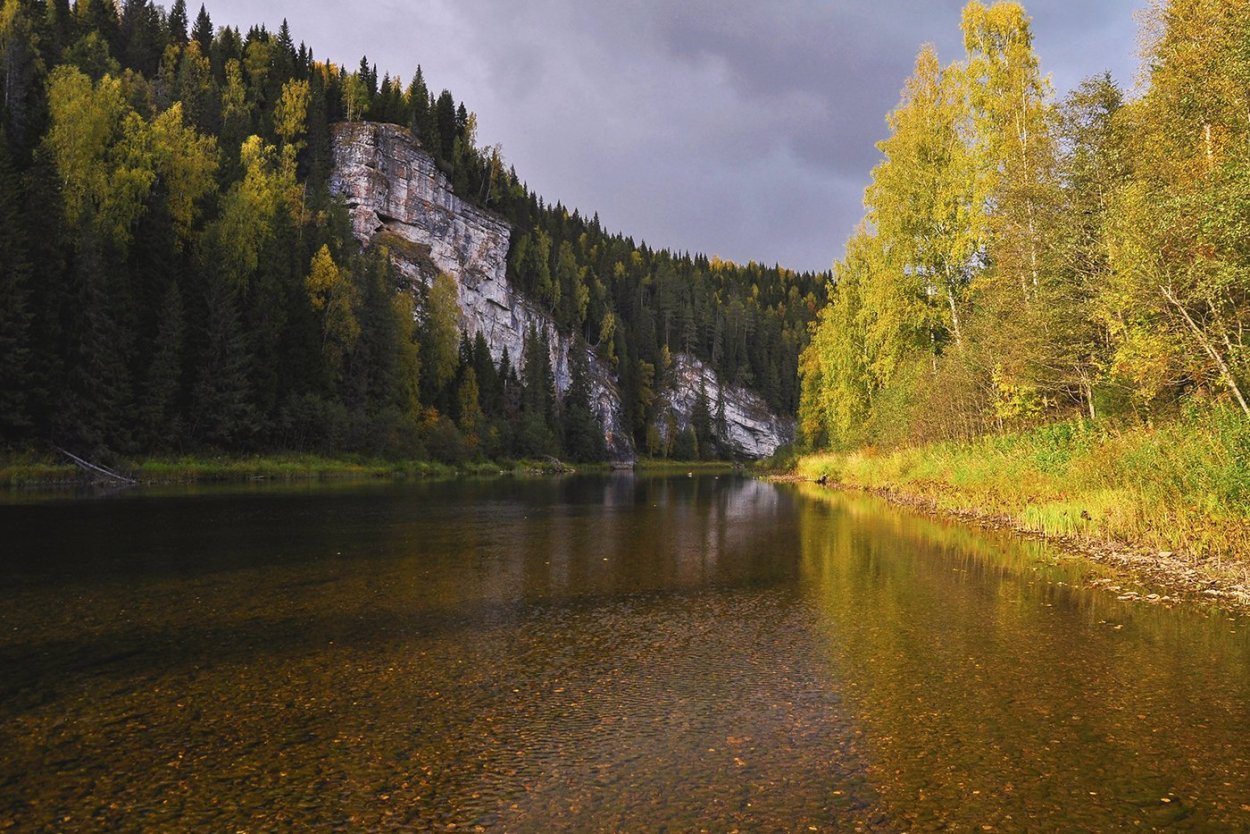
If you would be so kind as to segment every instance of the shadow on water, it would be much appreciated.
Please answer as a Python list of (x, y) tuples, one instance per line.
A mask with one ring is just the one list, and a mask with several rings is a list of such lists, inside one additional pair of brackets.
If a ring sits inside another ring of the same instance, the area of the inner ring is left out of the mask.
[(325, 828), (331, 830), (810, 830), (1239, 830), (1250, 827), (1250, 777), (1243, 731), (1250, 717), (1250, 651), (1242, 623), (1200, 612), (1131, 605), (1083, 588), (1101, 569), (1059, 557), (1042, 545), (913, 516), (869, 499), (734, 477), (607, 477), (141, 490), (106, 499), (0, 506), (6, 544), (0, 579), (0, 828), (81, 830)]

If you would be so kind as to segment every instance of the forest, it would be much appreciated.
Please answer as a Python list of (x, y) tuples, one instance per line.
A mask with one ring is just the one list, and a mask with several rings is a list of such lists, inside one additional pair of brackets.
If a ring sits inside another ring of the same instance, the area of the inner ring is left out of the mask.
[(711, 426), (681, 445), (655, 443), (656, 396), (676, 352), (689, 352), (709, 363), (724, 380), (754, 388), (780, 414), (798, 411), (798, 362), (828, 292), (830, 277), (651, 248), (529, 190), (496, 147), (478, 147), (476, 115), (444, 88), (436, 95), (418, 66), (407, 84), (364, 59), (352, 70), (317, 59), (284, 22), (278, 31), (216, 27), (204, 5), (193, 18), (183, 0), (165, 9), (146, 0), (3, 0), (0, 22), (0, 444), (9, 450), (63, 446), (101, 457), (138, 454), (295, 452), (352, 453), (456, 462), (547, 455), (594, 461), (604, 455), (581, 368), (564, 397), (556, 397), (543, 333), (533, 333), (524, 355), (494, 362), (483, 344), (460, 333), (451, 275), (416, 294), (398, 285), (384, 247), (361, 250), (352, 237), (345, 206), (330, 193), (331, 125), (344, 119), (391, 122), (410, 128), (467, 200), (506, 218), (514, 230), (508, 278), (549, 311), (561, 332), (583, 339), (616, 368), (635, 443), (657, 454), (723, 455)]
[(965, 55), (945, 67), (929, 45), (921, 50), (889, 124), (865, 199), (866, 214), (835, 267), (837, 289), (802, 357), (801, 427), (810, 445), (831, 449), (897, 448), (1025, 430), (1064, 418), (1137, 425), (1221, 408), (1249, 418), (1250, 355), (1246, 341), (1250, 312), (1250, 103), (1250, 4), (1244, 0), (1158, 0), (1141, 21), (1142, 79), (1131, 98), (1107, 74), (1090, 77), (1058, 102), (1035, 54), (1030, 19), (1018, 3), (967, 4), (961, 20)]

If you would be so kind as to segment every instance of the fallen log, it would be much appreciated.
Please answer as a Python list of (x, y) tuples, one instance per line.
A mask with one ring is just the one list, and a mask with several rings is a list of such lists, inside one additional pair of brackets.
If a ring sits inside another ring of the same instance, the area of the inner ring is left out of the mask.
[(57, 446), (52, 446), (56, 451), (63, 455), (85, 472), (108, 480), (128, 485), (137, 485), (137, 481), (98, 464), (93, 463), (77, 456), (70, 452)]

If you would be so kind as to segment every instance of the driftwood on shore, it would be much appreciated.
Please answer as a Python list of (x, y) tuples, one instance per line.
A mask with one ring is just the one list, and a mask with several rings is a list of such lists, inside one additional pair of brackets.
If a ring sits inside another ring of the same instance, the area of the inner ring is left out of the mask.
[(64, 456), (85, 472), (91, 475), (111, 482), (129, 485), (137, 485), (137, 481), (108, 468), (81, 458), (68, 451), (56, 446), (52, 446), (56, 451)]

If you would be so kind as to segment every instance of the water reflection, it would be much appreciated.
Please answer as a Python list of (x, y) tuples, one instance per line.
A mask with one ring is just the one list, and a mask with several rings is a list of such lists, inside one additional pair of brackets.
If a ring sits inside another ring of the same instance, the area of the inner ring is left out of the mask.
[(7, 688), (1, 709), (8, 751), (0, 770), (0, 822), (18, 827), (207, 829), (312, 826), (331, 829), (694, 830), (829, 828), (833, 819), (871, 824), (875, 795), (864, 780), (857, 735), (823, 656), (814, 610), (797, 594), (796, 496), (753, 481), (732, 478), (652, 479), (627, 477), (500, 481), (161, 497), (0, 509), (14, 547), (0, 569), (0, 656)]
[(803, 575), (810, 594), (821, 605), (831, 655), (844, 675), (847, 699), (865, 730), (871, 774), (888, 817), (914, 830), (995, 828), (999, 830), (1246, 830), (1250, 823), (1250, 748), (1243, 735), (1250, 718), (1250, 651), (1239, 621), (1137, 605), (1076, 588), (1094, 567), (1058, 560), (1043, 546), (890, 511), (873, 499), (813, 491), (802, 509)]
[(23, 830), (268, 830), (291, 827), (334, 830), (805, 831), (1247, 829), (1250, 779), (1243, 733), (1250, 715), (1250, 647), (1240, 625), (1218, 617), (1125, 604), (1082, 588), (1099, 569), (1057, 558), (1043, 546), (910, 516), (871, 500), (728, 477), (653, 478), (613, 477), (132, 493), (112, 499), (0, 507), (5, 547), (0, 567), (0, 826)]

